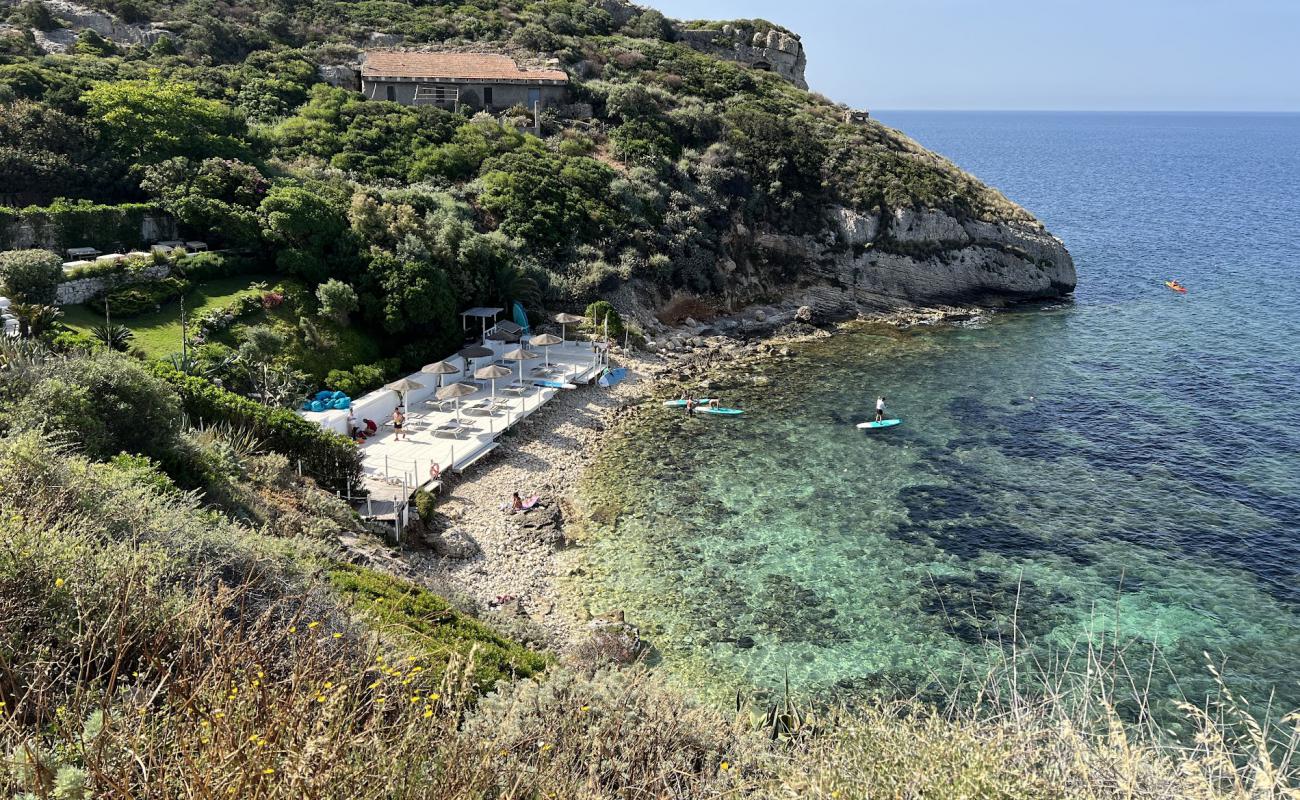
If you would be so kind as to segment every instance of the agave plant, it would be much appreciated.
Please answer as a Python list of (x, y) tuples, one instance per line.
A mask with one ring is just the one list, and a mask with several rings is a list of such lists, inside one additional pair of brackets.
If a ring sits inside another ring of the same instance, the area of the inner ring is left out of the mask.
[(738, 717), (747, 722), (752, 729), (762, 732), (773, 740), (786, 740), (817, 735), (819, 731), (813, 712), (799, 706), (792, 697), (787, 672), (784, 679), (784, 698), (780, 701), (769, 704), (765, 712), (761, 712), (752, 708), (738, 688), (735, 697), (735, 704)]
[(92, 330), (93, 337), (110, 350), (125, 352), (129, 349), (130, 343), (134, 337), (134, 333), (128, 327), (114, 323), (107, 323), (96, 326)]

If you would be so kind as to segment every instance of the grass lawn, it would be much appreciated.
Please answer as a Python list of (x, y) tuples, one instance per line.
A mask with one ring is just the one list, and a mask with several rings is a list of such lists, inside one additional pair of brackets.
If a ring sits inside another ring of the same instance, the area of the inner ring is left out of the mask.
[[(179, 353), (181, 341), (180, 302), (174, 301), (163, 306), (159, 311), (128, 318), (113, 318), (113, 322), (127, 326), (135, 333), (131, 346), (145, 352), (149, 358), (164, 359), (175, 353)], [(259, 291), (249, 287), (254, 283), (262, 281), (272, 282), (276, 278), (265, 275), (245, 275), (214, 280), (197, 287), (185, 296), (187, 314), (191, 320), (208, 311), (224, 306), (238, 296)], [(63, 324), (80, 332), (87, 332), (93, 327), (103, 323), (103, 316), (86, 305), (64, 307)]]

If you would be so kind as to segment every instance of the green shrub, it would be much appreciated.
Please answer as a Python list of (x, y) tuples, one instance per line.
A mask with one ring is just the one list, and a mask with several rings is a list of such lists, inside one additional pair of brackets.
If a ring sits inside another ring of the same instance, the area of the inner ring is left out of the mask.
[(177, 270), (193, 282), (202, 283), (217, 279), (256, 273), (263, 267), (255, 258), (226, 253), (198, 252), (184, 257), (177, 261), (176, 266)]
[(350, 314), (358, 309), (358, 299), (356, 291), (348, 284), (336, 279), (330, 279), (320, 284), (317, 288), (316, 293), (321, 315), (332, 318), (341, 325), (345, 325)]
[(6, 409), (8, 422), (14, 431), (34, 431), (54, 435), (75, 443), (89, 457), (103, 461), (121, 452), (141, 454), (165, 461), (173, 455), (176, 436), (181, 424), (181, 406), (176, 391), (136, 360), (111, 352), (101, 352), (91, 356), (47, 361), (15, 403)]
[(113, 317), (127, 318), (154, 311), (162, 304), (178, 298), (188, 292), (192, 287), (191, 283), (185, 279), (174, 277), (168, 277), (161, 280), (134, 284), (114, 290), (103, 298), (92, 302), (92, 306), (101, 313), (109, 312)]
[(457, 612), (448, 602), (420, 587), (397, 578), (349, 565), (338, 565), (329, 571), (330, 584), (347, 599), (377, 628), (405, 641), (408, 646), (438, 654), (459, 653), (468, 656), (473, 650), (474, 684), (481, 691), (489, 691), (501, 680), (533, 676), (543, 671), (550, 662), (546, 656), (526, 649), (504, 638), (486, 626)]
[(360, 364), (355, 366), (350, 370), (331, 370), (325, 380), (326, 388), (336, 391), (341, 391), (353, 398), (359, 397), (383, 385), (386, 379), (386, 372), (382, 364), (366, 365)]
[(117, 275), (139, 275), (145, 270), (153, 266), (155, 262), (151, 259), (141, 258), (95, 261), (73, 268), (62, 274), (61, 280), (65, 282), (89, 278), (102, 278)]
[[(32, 206), (20, 209), (0, 208), (0, 235), (6, 230), (5, 222), (25, 223), (31, 226), (38, 239), (53, 241), (56, 249), (90, 246), (105, 252), (123, 249), (142, 244), (141, 238), (142, 226), (145, 218), (160, 213), (156, 205), (139, 203), (99, 204), (86, 200), (71, 200), (59, 198), (47, 206)], [(8, 244), (0, 237), (0, 249)]]
[(168, 364), (154, 363), (151, 368), (178, 391), (182, 406), (192, 423), (225, 423), (246, 429), (269, 448), (282, 453), (293, 461), (301, 461), (305, 472), (332, 489), (341, 490), (350, 482), (358, 484), (360, 473), (360, 456), (355, 444), (346, 437), (327, 431), (286, 409), (269, 407), (216, 386), (202, 378), (184, 374)]
[(626, 329), (620, 315), (608, 301), (600, 300), (588, 305), (585, 315), (596, 332), (603, 334), (606, 329), (605, 324), (608, 320), (608, 332), (611, 338), (620, 338)]
[(47, 250), (33, 249), (0, 253), (0, 287), (13, 302), (35, 304), (49, 304), (54, 302), (57, 286), (62, 276), (62, 263), (58, 256)]
[(422, 489), (416, 492), (412, 497), (412, 502), (421, 521), (428, 523), (433, 520), (436, 514), (436, 497), (431, 493)]

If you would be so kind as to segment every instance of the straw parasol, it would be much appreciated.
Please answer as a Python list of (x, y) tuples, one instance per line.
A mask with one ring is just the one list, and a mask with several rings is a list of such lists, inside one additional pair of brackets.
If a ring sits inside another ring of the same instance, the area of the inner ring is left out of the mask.
[(410, 391), (424, 388), (424, 385), (412, 380), (408, 378), (404, 378), (387, 385), (383, 388), (399, 393), (402, 403), (403, 408), (408, 408), (407, 395)]
[(504, 330), (498, 325), (494, 330), (486, 335), (486, 340), (507, 343), (517, 343), (520, 339), (520, 334)]
[(456, 422), (460, 422), (460, 399), (478, 392), (478, 387), (472, 384), (462, 382), (458, 382), (440, 388), (436, 393), (436, 398), (439, 400), (456, 399), (455, 412)]
[(559, 313), (554, 316), (553, 320), (562, 326), (562, 338), (567, 338), (567, 325), (582, 323), (584, 318), (577, 315), (566, 313)]
[(508, 368), (496, 364), (478, 369), (474, 374), (476, 378), (490, 380), (492, 385), (492, 398), (495, 402), (495, 384), (497, 379), (511, 376), (514, 373)]
[(503, 355), (504, 360), (519, 362), (519, 379), (521, 383), (524, 379), (523, 370), (523, 363), (527, 360), (539, 357), (537, 353), (520, 348)]
[[(461, 358), (472, 364), (473, 360), (481, 358), (488, 358), (495, 355), (494, 351), (486, 347), (479, 345), (472, 345), (459, 351), (456, 355)], [(469, 372), (469, 365), (465, 370)]]
[(561, 344), (565, 341), (561, 338), (548, 333), (539, 335), (531, 338), (529, 342), (530, 346), (536, 346), (542, 348), (546, 355), (546, 366), (549, 367), (549, 347)]
[(442, 388), (445, 375), (460, 373), (459, 369), (445, 361), (440, 361), (427, 365), (421, 369), (421, 373), (437, 375), (439, 384), (437, 388)]

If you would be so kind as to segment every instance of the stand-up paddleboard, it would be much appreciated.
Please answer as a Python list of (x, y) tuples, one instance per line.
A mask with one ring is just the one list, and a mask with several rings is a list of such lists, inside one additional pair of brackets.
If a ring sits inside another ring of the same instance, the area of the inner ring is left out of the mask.
[(860, 423), (855, 427), (866, 430), (876, 430), (894, 427), (902, 424), (902, 420), (898, 419), (888, 419), (877, 422), (876, 421)]
[(573, 390), (578, 388), (576, 384), (559, 381), (549, 380), (535, 380), (533, 384), (547, 388), (570, 390)]
[(724, 416), (739, 416), (745, 413), (743, 410), (731, 408), (713, 408), (706, 406), (694, 409), (696, 413)]
[(628, 376), (628, 370), (625, 368), (613, 368), (605, 371), (598, 380), (598, 385), (602, 387), (612, 387), (623, 381)]
[[(685, 400), (670, 400), (662, 402), (665, 407), (679, 408), (685, 408), (687, 401)], [(707, 404), (712, 401), (710, 398), (694, 399), (695, 404)]]

